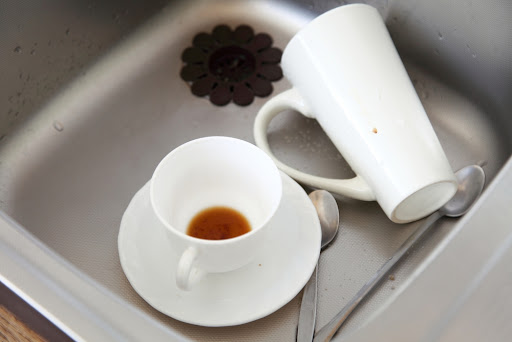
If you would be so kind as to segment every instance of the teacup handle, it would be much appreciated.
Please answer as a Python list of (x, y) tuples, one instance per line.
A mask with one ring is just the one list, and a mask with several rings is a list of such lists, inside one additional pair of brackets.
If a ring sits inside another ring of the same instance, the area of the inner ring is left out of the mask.
[(375, 195), (367, 183), (359, 176), (349, 179), (337, 179), (327, 178), (311, 175), (297, 170), (285, 164), (277, 159), (272, 152), (269, 146), (267, 136), (267, 128), (273, 118), (282, 112), (288, 109), (292, 109), (297, 111), (309, 118), (314, 118), (313, 114), (309, 109), (301, 96), (295, 88), (292, 88), (277, 95), (264, 104), (256, 116), (254, 127), (254, 135), (256, 144), (271, 157), (279, 168), (290, 176), (298, 181), (316, 188), (322, 189), (347, 196), (356, 199), (368, 201), (375, 201)]
[(190, 246), (183, 252), (178, 263), (176, 274), (176, 284), (181, 290), (188, 291), (194, 286), (205, 273), (195, 266), (197, 255), (198, 257), (198, 251), (196, 247)]

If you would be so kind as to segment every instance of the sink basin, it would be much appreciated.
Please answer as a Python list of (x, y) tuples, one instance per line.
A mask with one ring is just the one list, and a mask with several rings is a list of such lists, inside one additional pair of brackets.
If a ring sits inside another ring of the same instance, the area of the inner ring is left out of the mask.
[[(69, 81), (63, 80), (43, 103), (14, 125), (11, 116), (1, 116), (3, 132), (0, 142), (0, 208), (3, 212), (0, 248), (9, 267), (0, 269), (1, 279), (54, 321), (72, 337), (89, 340), (95, 337), (139, 339), (144, 337), (226, 341), (295, 340), (300, 294), (282, 308), (265, 318), (240, 326), (213, 329), (185, 324), (163, 315), (151, 307), (132, 289), (121, 268), (117, 248), (117, 237), (121, 217), (131, 198), (150, 178), (158, 162), (176, 146), (200, 136), (227, 135), (253, 142), (252, 126), (255, 115), (268, 97), (256, 97), (250, 105), (239, 106), (234, 103), (218, 106), (191, 93), (191, 86), (180, 77), (183, 51), (191, 45), (198, 32), (211, 33), (216, 26), (223, 24), (233, 29), (247, 24), (257, 33), (271, 35), (273, 46), (282, 49), (298, 30), (320, 13), (346, 3), (342, 1), (182, 1), (169, 4), (97, 59), (84, 60), (85, 67)], [(505, 1), (497, 1), (491, 6), (455, 0), (450, 2), (366, 1), (378, 8), (385, 21), (453, 169), (477, 163), (484, 167), (488, 185), (500, 181), (498, 174), (512, 174), (509, 158), (512, 150), (512, 97), (512, 45), (508, 39), (511, 28), (511, 6)], [(341, 229), (336, 242), (321, 258), (318, 327), (327, 323), (390, 256), (421, 222), (399, 225), (392, 223), (375, 203), (339, 198)], [(282, 114), (271, 123), (269, 134), (270, 145), (280, 159), (302, 170), (328, 177), (347, 177), (353, 173), (316, 122), (291, 111)], [(441, 220), (434, 232), (422, 242), (350, 319), (336, 338), (347, 337), (361, 330), (385, 308), (392, 304), (451, 241), (479, 209), (475, 207), (465, 218)], [(272, 83), (274, 95), (291, 87), (285, 78)], [(495, 214), (483, 212), (492, 224)]]

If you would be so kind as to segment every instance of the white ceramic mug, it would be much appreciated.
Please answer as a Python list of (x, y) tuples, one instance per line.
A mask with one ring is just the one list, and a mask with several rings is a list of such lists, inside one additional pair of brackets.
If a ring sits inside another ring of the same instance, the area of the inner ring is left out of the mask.
[[(254, 145), (239, 139), (224, 137), (205, 137), (188, 142), (171, 151), (158, 165), (151, 180), (150, 187), (150, 196), (152, 208), (165, 230), (172, 249), (181, 255), (177, 264), (176, 279), (178, 287), (187, 291), (207, 273), (231, 271), (247, 264), (256, 256), (262, 245), (267, 225), (278, 208), (282, 193), (282, 186), (279, 171), (269, 156)], [(234, 238), (219, 240), (206, 240), (187, 235), (186, 230), (192, 218), (202, 210), (217, 206), (231, 207), (246, 217), (251, 227), (249, 232)]]
[[(254, 133), (256, 143), (272, 157), (279, 168), (300, 182), (360, 200), (376, 200), (390, 219), (399, 224), (419, 219), (438, 209), (453, 196), (457, 188), (456, 179), (442, 148), (378, 11), (369, 5), (354, 4), (339, 7), (329, 11), (316, 18), (293, 37), (284, 50), (281, 63), (284, 74), (292, 84), (293, 88), (275, 96), (262, 107), (255, 120)], [(293, 109), (310, 118), (316, 119), (355, 172), (356, 177), (351, 179), (328, 179), (307, 174), (292, 168), (277, 160), (270, 150), (267, 139), (267, 128), (272, 118), (287, 109)]]

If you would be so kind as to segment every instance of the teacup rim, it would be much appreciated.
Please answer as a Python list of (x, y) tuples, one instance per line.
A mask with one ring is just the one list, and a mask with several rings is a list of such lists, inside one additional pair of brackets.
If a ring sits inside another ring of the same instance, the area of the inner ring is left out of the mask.
[[(283, 184), (281, 172), (277, 167), (272, 159), (262, 150), (257, 146), (249, 142), (242, 139), (226, 136), (205, 136), (188, 141), (178, 146), (171, 151), (163, 158), (159, 162), (149, 182), (149, 193), (151, 209), (160, 223), (163, 224), (166, 230), (196, 245), (226, 245), (236, 243), (248, 238), (267, 227), (269, 223), (275, 215), (280, 205), (283, 195)], [(155, 209), (154, 188), (154, 184), (153, 180), (165, 160), (169, 158), (180, 150), (190, 145), (200, 143), (206, 140), (218, 140), (216, 139), (229, 140), (244, 144), (250, 148), (256, 149), (265, 155), (265, 156), (274, 167), (278, 177), (279, 177), (279, 185), (280, 189), (278, 189), (279, 197), (267, 218), (256, 229), (252, 229), (249, 232), (239, 236), (231, 238), (219, 240), (213, 240), (203, 239), (191, 236), (176, 228), (164, 219), (160, 213)]]

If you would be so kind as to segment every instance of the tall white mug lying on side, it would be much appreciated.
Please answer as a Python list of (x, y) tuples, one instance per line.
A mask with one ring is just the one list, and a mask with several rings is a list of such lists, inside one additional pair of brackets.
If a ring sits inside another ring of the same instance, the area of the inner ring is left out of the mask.
[[(285, 48), (281, 63), (283, 72), (293, 87), (269, 100), (260, 110), (255, 121), (254, 132), (256, 143), (273, 158), (279, 168), (300, 182), (360, 200), (376, 200), (390, 219), (398, 223), (405, 223), (419, 219), (438, 209), (453, 196), (457, 188), (456, 179), (443, 150), (378, 11), (369, 5), (355, 4), (338, 7), (319, 16), (296, 34)], [(307, 174), (285, 165), (272, 154), (267, 141), (267, 128), (272, 118), (287, 109), (293, 109), (310, 118), (315, 118), (352, 168), (357, 176), (351, 179), (329, 179)]]

